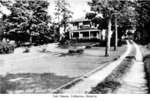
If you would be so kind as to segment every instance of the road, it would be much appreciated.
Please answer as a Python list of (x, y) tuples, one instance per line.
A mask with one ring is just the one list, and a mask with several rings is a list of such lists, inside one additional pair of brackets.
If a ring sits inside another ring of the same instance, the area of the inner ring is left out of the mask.
[(145, 78), (144, 65), (143, 60), (142, 62), (143, 58), (143, 57), (139, 47), (136, 43), (133, 43), (133, 44), (136, 49), (136, 53), (135, 57), (136, 59), (133, 64), (128, 73), (126, 74), (122, 80), (122, 82), (123, 82), (121, 87), (116, 91), (115, 92), (115, 93), (120, 94), (145, 94), (147, 93), (147, 89), (148, 89), (146, 85), (147, 82)]
[[(121, 85), (122, 86), (116, 87), (117, 88), (113, 91), (108, 93), (121, 94), (146, 94), (148, 89), (146, 85), (147, 83), (146, 79), (145, 78), (145, 74), (143, 61), (143, 57), (140, 50), (139, 46), (136, 43), (132, 42), (132, 44), (128, 41), (127, 40), (127, 45), (126, 52), (116, 60), (107, 64), (107, 65), (100, 66), (96, 68), (92, 71), (90, 75), (83, 76), (80, 81), (76, 83), (72, 86), (68, 88), (65, 88), (65, 85), (62, 85), (63, 89), (57, 89), (61, 92), (59, 93), (70, 94), (84, 94), (88, 93), (99, 84), (104, 81), (118, 68), (119, 68), (122, 63), (124, 63), (124, 60), (126, 60), (126, 57), (131, 55), (131, 54), (134, 50), (135, 55), (135, 59), (127, 72), (122, 74), (123, 76), (119, 78), (121, 80), (119, 81)], [(10, 66), (9, 66), (9, 62), (13, 62), (15, 61), (21, 63), (19, 62), (23, 62), (27, 63), (25, 61), (28, 60), (32, 60), (45, 57), (44, 53), (39, 56), (38, 53), (36, 53), (32, 54), (32, 58), (30, 54), (30, 53), (26, 55), (17, 55), (17, 57), (25, 57), (22, 59), (16, 60), (13, 56), (9, 55), (10, 60), (8, 62), (8, 58), (6, 58), (8, 63), (4, 63), (8, 65), (5, 65), (5, 68), (0, 68), (1, 72), (6, 73), (9, 69), (9, 71), (16, 70)], [(30, 71), (34, 71), (32, 67)], [(35, 62), (41, 64), (41, 60), (40, 62)], [(43, 71), (43, 66), (42, 64), (42, 69)], [(25, 68), (23, 71), (24, 71), (27, 69)], [(30, 62), (33, 64), (33, 61)], [(45, 62), (44, 63), (43, 64), (46, 65)], [(90, 66), (91, 68), (94, 66)], [(21, 70), (23, 69), (22, 68), (19, 69)], [(26, 67), (27, 64), (24, 66)], [(44, 69), (47, 70), (47, 68)], [(97, 60), (100, 61), (102, 60)], [(88, 65), (87, 62), (86, 64)], [(30, 59), (29, 58), (30, 55)], [(44, 59), (44, 60), (45, 61), (45, 58)], [(95, 61), (94, 59), (93, 61)], [(19, 66), (21, 67), (23, 66)], [(75, 69), (71, 69), (73, 70)], [(76, 71), (72, 71), (74, 72)], [(49, 58), (49, 55), (48, 56)], [(58, 59), (57, 60), (58, 62)], [(65, 60), (66, 62), (66, 59)], [(10, 67), (12, 68), (9, 68)]]
[(128, 72), (122, 75), (124, 75), (120, 82), (121, 82), (121, 86), (119, 88), (115, 87), (117, 88), (112, 92), (108, 92), (108, 93), (121, 94), (146, 94), (147, 92), (147, 88), (146, 84), (147, 82), (145, 78), (144, 66), (143, 65), (142, 58), (143, 58), (140, 50), (138, 45), (132, 41), (133, 44), (129, 44), (131, 43), (127, 42), (128, 44), (127, 45), (128, 47), (125, 53), (117, 60), (113, 62), (107, 66), (103, 69), (86, 78), (85, 78), (81, 81), (70, 88), (68, 89), (61, 89), (60, 92), (64, 94), (84, 94), (89, 93), (92, 89), (92, 88), (97, 86), (100, 82), (104, 81), (106, 77), (107, 77), (112, 73), (115, 68), (121, 64), (126, 57), (126, 56), (130, 55), (134, 48), (136, 50), (135, 55), (135, 61), (133, 61), (133, 66), (132, 64)]
[(124, 59), (131, 51), (132, 50), (132, 46), (127, 40), (127, 49), (125, 53), (117, 60), (111, 63), (107, 66), (101, 70), (92, 75), (80, 82), (76, 84), (76, 85), (69, 89), (65, 89), (61, 91), (62, 93), (69, 94), (83, 94), (87, 93), (91, 91), (93, 87), (95, 87), (98, 83), (103, 81), (107, 76), (111, 74), (111, 73)]

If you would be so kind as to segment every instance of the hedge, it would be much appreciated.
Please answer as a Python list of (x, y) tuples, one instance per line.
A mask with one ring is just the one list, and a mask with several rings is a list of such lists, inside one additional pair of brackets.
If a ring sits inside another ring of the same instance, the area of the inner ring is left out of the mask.
[(6, 43), (0, 42), (0, 54), (6, 54), (14, 52), (15, 46), (15, 45), (8, 44)]

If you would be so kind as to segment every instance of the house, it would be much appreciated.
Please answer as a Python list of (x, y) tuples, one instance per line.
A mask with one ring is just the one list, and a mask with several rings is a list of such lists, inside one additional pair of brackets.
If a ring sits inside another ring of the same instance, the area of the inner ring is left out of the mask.
[(75, 20), (70, 22), (70, 23), (72, 26), (71, 30), (72, 29), (69, 34), (69, 39), (73, 39), (84, 40), (103, 40), (105, 39), (103, 35), (102, 34), (102, 30), (99, 30), (97, 27), (97, 25), (94, 25), (91, 21), (91, 20), (83, 18), (82, 18)]

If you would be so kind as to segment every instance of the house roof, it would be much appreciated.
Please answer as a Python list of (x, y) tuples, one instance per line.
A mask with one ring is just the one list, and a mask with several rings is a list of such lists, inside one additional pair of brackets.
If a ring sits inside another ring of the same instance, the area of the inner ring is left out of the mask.
[(79, 22), (88, 21), (92, 21), (88, 19), (85, 19), (85, 17), (81, 17), (83, 18), (79, 18), (71, 21), (69, 21), (73, 23), (74, 22)]

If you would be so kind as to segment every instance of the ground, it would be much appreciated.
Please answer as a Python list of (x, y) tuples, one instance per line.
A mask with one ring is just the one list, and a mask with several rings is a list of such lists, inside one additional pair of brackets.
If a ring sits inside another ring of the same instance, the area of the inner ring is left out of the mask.
[[(108, 65), (96, 72), (89, 76), (86, 76), (86, 78), (81, 78), (81, 80), (77, 83), (70, 87), (68, 87), (66, 86), (58, 90), (57, 89), (58, 93), (69, 94), (85, 94), (89, 93), (99, 94), (110, 94), (108, 93), (115, 94), (113, 93), (122, 94), (147, 94), (148, 88), (147, 84), (147, 79), (148, 81), (150, 80), (145, 78), (146, 76), (146, 74), (144, 70), (144, 64), (142, 60), (143, 58), (142, 54), (138, 45), (132, 41), (129, 41), (128, 44), (127, 50), (120, 58), (115, 61), (113, 61)], [(150, 71), (148, 66), (148, 71)], [(149, 78), (149, 75), (148, 76)]]
[(150, 67), (149, 69), (150, 65), (150, 49), (146, 46), (148, 45), (144, 46), (141, 46), (141, 50), (144, 57), (143, 62), (144, 60), (144, 67), (146, 75), (145, 79), (147, 80), (148, 93), (150, 93)]
[[(64, 55), (64, 53), (68, 51), (66, 49), (62, 49), (56, 48), (55, 51), (51, 51), (44, 53), (40, 53), (35, 50), (40, 49), (41, 49), (41, 47), (37, 48), (32, 48), (32, 51), (29, 53), (20, 54), (18, 53), (7, 55), (5, 55), (1, 56), (0, 65), (1, 65), (0, 72), (3, 75), (5, 75), (5, 78), (9, 81), (17, 84), (18, 86), (15, 87), (15, 91), (17, 88), (18, 92), (23, 92), (18, 90), (22, 90), (28, 92), (38, 91), (42, 92), (43, 88), (44, 90), (54, 89), (84, 74), (90, 71), (107, 62), (109, 62), (113, 61), (126, 51), (126, 46), (118, 47), (118, 51), (113, 51), (113, 48), (111, 48), (110, 57), (104, 57), (104, 53), (105, 49), (104, 47), (94, 47), (90, 49), (86, 49), (83, 54), (77, 55)], [(45, 91), (43, 91), (43, 92), (47, 92)], [(30, 89), (33, 88), (35, 89)], [(30, 91), (27, 90), (29, 89)], [(39, 89), (41, 90), (36, 90)]]

